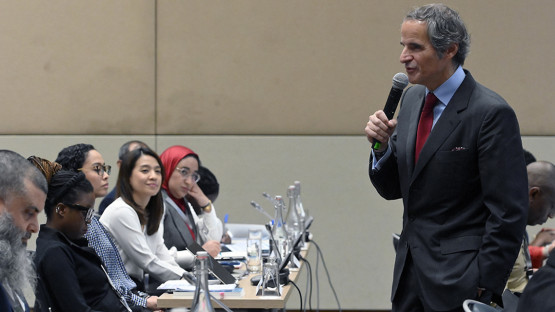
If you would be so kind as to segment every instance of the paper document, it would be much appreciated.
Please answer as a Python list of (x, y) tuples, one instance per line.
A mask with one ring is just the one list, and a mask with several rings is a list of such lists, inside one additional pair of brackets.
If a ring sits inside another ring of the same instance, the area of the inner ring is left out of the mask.
[[(247, 248), (246, 239), (234, 239), (232, 244), (228, 244), (224, 245), (231, 251), (227, 252), (223, 252), (215, 258), (217, 259), (222, 258), (226, 259), (230, 258), (231, 259), (237, 259), (241, 257), (246, 259), (246, 250)], [(264, 251), (269, 251), (269, 240), (262, 238), (262, 248), (264, 254)]]
[[(196, 287), (195, 285), (192, 285), (185, 280), (169, 280), (162, 284), (156, 289), (163, 290), (188, 291), (194, 291)], [(231, 291), (238, 286), (235, 284), (216, 284), (214, 285), (209, 285), (209, 291), (217, 291), (215, 292), (224, 291)]]

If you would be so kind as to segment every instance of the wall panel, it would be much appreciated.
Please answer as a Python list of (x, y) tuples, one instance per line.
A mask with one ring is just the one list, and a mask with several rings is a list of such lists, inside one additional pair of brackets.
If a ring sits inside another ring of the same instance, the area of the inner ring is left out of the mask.
[(0, 2), (0, 27), (2, 31), (0, 61), (0, 102), (2, 106), (0, 117), (0, 134), (127, 134), (134, 133), (153, 134), (155, 130), (155, 87), (155, 27), (154, 20), (155, 2), (147, 0), (97, 1), (10, 1)]
[[(399, 62), (399, 28), (404, 14), (416, 3), (407, 0), (401, 1), (293, 1), (262, 1), (241, 0), (237, 1), (204, 1), (158, 2), (158, 116), (157, 131), (163, 134), (360, 134), (369, 114), (383, 107), (394, 73), (405, 70)], [(555, 110), (549, 103), (555, 94), (550, 86), (555, 74), (555, 63), (546, 61), (554, 45), (550, 31), (554, 28), (555, 2), (547, 0), (530, 2), (493, 0), (489, 1), (445, 1), (459, 11), (466, 22), (472, 37), (471, 51), (466, 64), (477, 80), (505, 97), (517, 112), (524, 135), (550, 135), (555, 133), (555, 125), (549, 121)]]
[[(1, 47), (0, 70), (0, 134), (278, 134), (355, 135), (360, 134), (369, 114), (383, 107), (394, 73), (404, 70), (399, 62), (399, 26), (404, 13), (414, 5), (413, 1), (320, 0), (152, 1), (148, 0), (98, 1), (55, 0), (46, 2), (6, 0), (0, 3)], [(470, 30), (473, 42), (466, 66), (479, 81), (501, 94), (516, 109), (524, 135), (555, 135), (555, 124), (549, 121), (555, 109), (550, 103), (555, 94), (549, 83), (555, 79), (555, 65), (547, 60), (554, 46), (550, 32), (554, 27), (555, 2), (547, 0), (528, 2), (514, 0), (470, 1), (451, 0), (446, 2), (460, 11)]]

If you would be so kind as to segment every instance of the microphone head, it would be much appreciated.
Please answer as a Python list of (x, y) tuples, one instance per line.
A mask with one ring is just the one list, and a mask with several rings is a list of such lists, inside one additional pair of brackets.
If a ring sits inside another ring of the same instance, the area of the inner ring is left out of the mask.
[(398, 73), (394, 75), (393, 80), (393, 88), (397, 89), (402, 90), (408, 85), (409, 81), (409, 80), (406, 74), (402, 73)]

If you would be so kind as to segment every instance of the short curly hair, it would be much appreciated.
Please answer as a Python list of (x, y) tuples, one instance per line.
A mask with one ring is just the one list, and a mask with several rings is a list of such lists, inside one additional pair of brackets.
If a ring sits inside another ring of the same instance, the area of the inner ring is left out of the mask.
[(76, 172), (81, 168), (85, 162), (88, 155), (88, 151), (95, 150), (94, 145), (81, 143), (66, 147), (60, 151), (55, 161), (61, 165), (64, 170), (70, 170)]

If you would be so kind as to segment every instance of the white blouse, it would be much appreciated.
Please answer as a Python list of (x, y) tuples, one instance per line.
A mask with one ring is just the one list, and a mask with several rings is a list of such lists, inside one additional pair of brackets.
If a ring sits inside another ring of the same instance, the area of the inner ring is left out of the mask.
[(180, 279), (185, 271), (178, 265), (170, 254), (164, 243), (163, 236), (163, 227), (160, 227), (157, 232), (152, 235), (146, 234), (146, 227), (142, 229), (137, 212), (120, 197), (108, 206), (100, 218), (100, 221), (109, 232), (114, 240), (129, 275), (139, 280), (143, 280), (143, 276), (145, 272), (151, 275), (160, 281), (165, 281), (173, 279)]

